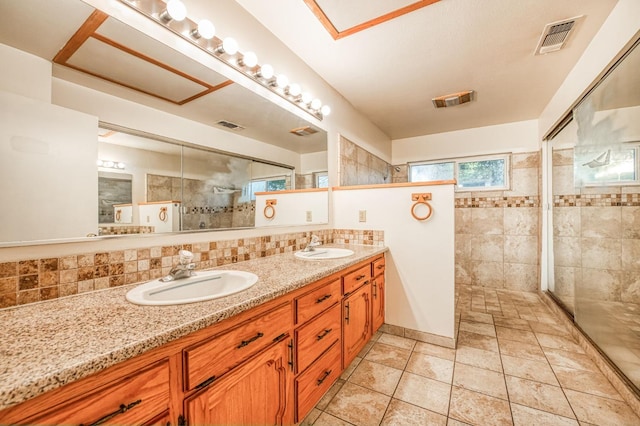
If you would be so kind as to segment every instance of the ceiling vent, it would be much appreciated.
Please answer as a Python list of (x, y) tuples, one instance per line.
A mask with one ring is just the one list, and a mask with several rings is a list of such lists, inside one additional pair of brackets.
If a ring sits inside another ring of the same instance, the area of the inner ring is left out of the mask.
[(220, 126), (224, 127), (228, 129), (237, 131), (244, 130), (245, 128), (229, 121), (223, 120), (219, 120), (216, 124)]
[(309, 126), (305, 126), (303, 127), (295, 128), (289, 131), (293, 134), (302, 137), (304, 136), (308, 136), (316, 133), (319, 131)]
[(557, 51), (563, 47), (572, 31), (576, 28), (578, 21), (584, 17), (582, 16), (578, 16), (573, 18), (548, 24), (545, 26), (535, 51), (535, 55), (544, 54)]
[(473, 90), (469, 90), (447, 95), (440, 96), (432, 99), (433, 104), (436, 108), (440, 108), (451, 107), (459, 105), (470, 102), (473, 100), (475, 92)]

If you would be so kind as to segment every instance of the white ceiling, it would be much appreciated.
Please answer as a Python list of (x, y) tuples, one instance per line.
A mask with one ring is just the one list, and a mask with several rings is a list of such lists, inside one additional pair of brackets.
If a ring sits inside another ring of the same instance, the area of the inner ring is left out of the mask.
[[(236, 0), (250, 13), (392, 139), (396, 139), (524, 120), (537, 119), (615, 5), (616, 0), (443, 0), (335, 41), (302, 0)], [(363, 0), (317, 0), (318, 4), (339, 31), (349, 28), (414, 2), (402, 0), (371, 1)], [(533, 53), (545, 24), (585, 14), (563, 49), (557, 52), (535, 56)], [(435, 110), (431, 98), (464, 90), (476, 90), (476, 101), (456, 107)]]

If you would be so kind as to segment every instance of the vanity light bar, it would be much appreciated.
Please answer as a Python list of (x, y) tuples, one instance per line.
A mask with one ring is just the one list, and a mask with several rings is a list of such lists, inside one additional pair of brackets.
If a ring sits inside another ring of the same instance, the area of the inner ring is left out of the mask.
[(110, 168), (120, 170), (124, 170), (125, 168), (125, 163), (115, 161), (98, 159), (96, 163), (98, 167), (106, 168)]
[(187, 17), (186, 7), (181, 0), (169, 0), (165, 3), (161, 0), (119, 0), (124, 4), (158, 23), (227, 65), (242, 73), (272, 92), (320, 120), (331, 113), (331, 108), (312, 96), (307, 92), (303, 92), (301, 87), (296, 83), (290, 83), (288, 78), (282, 74), (275, 76), (273, 68), (267, 64), (258, 64), (256, 55), (252, 52), (240, 53), (235, 39), (228, 37), (223, 40), (215, 36), (215, 27), (209, 20), (201, 20), (198, 24)]

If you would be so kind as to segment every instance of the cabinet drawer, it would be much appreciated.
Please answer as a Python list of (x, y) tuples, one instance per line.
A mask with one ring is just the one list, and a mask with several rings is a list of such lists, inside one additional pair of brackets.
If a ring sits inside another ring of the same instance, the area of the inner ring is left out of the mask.
[(371, 279), (371, 267), (369, 263), (348, 274), (343, 277), (343, 294), (351, 293), (352, 292), (366, 282)]
[(383, 257), (376, 260), (372, 263), (372, 276), (375, 277), (384, 274), (385, 270), (385, 258)]
[(315, 362), (311, 366), (311, 367), (298, 377), (295, 381), (296, 405), (297, 409), (296, 414), (296, 422), (300, 422), (315, 405), (322, 396), (339, 377), (341, 373), (341, 356), (340, 343), (337, 342)]
[(314, 317), (321, 312), (341, 300), (341, 294), (340, 277), (329, 283), (313, 291), (295, 299), (296, 319), (296, 324), (301, 324), (309, 319)]
[(340, 304), (335, 304), (332, 308), (303, 326), (295, 332), (297, 346), (297, 372), (303, 371), (321, 354), (336, 341), (340, 339), (341, 331), (341, 308)]
[(184, 350), (185, 373), (185, 390), (190, 390), (205, 382), (219, 377), (252, 355), (271, 344), (279, 336), (290, 331), (292, 317), (291, 306), (288, 302), (256, 318), (251, 319), (237, 326), (196, 345)]
[(170, 398), (169, 387), (169, 368), (168, 361), (164, 360), (141, 371), (134, 375), (128, 376), (100, 388), (91, 393), (89, 389), (81, 399), (77, 399), (73, 402), (59, 406), (45, 414), (28, 419), (28, 423), (34, 424), (143, 424), (153, 421), (158, 415), (168, 411)]

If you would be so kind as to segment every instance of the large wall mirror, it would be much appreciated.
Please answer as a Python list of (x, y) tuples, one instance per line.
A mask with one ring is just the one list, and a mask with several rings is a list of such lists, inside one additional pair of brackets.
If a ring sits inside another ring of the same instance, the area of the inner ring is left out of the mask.
[[(115, 123), (106, 123), (67, 116), (57, 108), (55, 95), (51, 108), (38, 104), (38, 114), (24, 113), (34, 109), (31, 101), (2, 92), (4, 105), (19, 105), (6, 115), (1, 136), (4, 140), (0, 166), (21, 183), (1, 186), (21, 200), (7, 205), (2, 227), (12, 232), (0, 232), (0, 245), (93, 236), (204, 230), (253, 227), (255, 223), (255, 191), (313, 188), (327, 169), (327, 136), (323, 130), (179, 52), (79, 0), (23, 0), (4, 4), (0, 16), (0, 43), (52, 61), (54, 79), (104, 93), (209, 126), (214, 135), (205, 147), (190, 140), (191, 129), (184, 128), (184, 136), (169, 138)], [(252, 142), (256, 148), (250, 152), (235, 153), (228, 146), (239, 137)], [(45, 215), (24, 215), (43, 207), (50, 211)], [(286, 160), (274, 161), (274, 152), (283, 152)], [(15, 120), (12, 113), (27, 115), (26, 120)], [(66, 128), (79, 127), (83, 130), (65, 134)], [(73, 153), (73, 158), (66, 160), (60, 147), (65, 147), (67, 156)], [(25, 32), (23, 28), (37, 28), (38, 32)]]

